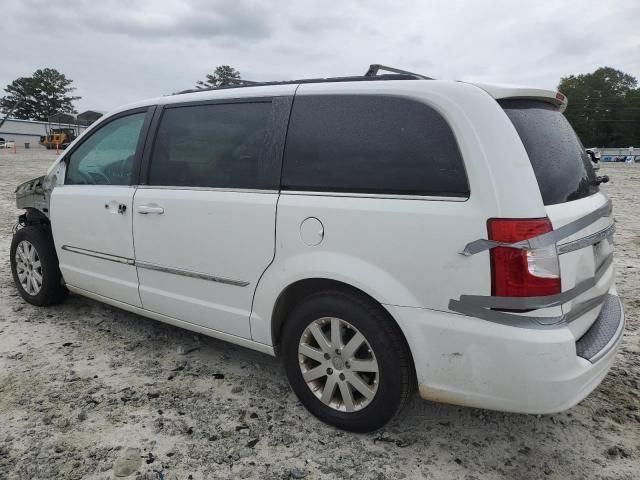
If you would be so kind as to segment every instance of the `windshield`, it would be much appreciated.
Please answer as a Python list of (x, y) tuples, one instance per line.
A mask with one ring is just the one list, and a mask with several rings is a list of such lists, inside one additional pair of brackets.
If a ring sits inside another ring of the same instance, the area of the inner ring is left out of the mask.
[(544, 204), (549, 205), (562, 203), (586, 197), (598, 192), (598, 188), (594, 171), (590, 159), (580, 141), (564, 115), (549, 103), (538, 100), (501, 100), (500, 103), (515, 127), (526, 149), (538, 182)]

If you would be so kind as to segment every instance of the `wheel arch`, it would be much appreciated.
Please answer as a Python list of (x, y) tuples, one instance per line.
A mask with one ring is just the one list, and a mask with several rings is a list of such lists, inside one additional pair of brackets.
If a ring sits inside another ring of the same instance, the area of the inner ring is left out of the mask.
[(38, 209), (34, 207), (27, 207), (24, 214), (20, 215), (19, 219), (19, 223), (25, 226), (42, 225), (50, 227), (50, 221), (48, 217), (43, 212)]
[(283, 307), (291, 304), (293, 298), (299, 299), (305, 294), (323, 288), (341, 288), (358, 294), (381, 308), (387, 315), (391, 315), (384, 305), (397, 305), (416, 306), (421, 304), (411, 290), (390, 272), (379, 266), (354, 256), (338, 252), (316, 251), (290, 255), (281, 261), (276, 260), (266, 269), (255, 288), (250, 316), (251, 334), (254, 341), (275, 347), (278, 342), (284, 315), (290, 311)]
[(381, 302), (363, 290), (344, 282), (329, 278), (316, 277), (301, 279), (287, 285), (278, 296), (274, 305), (271, 315), (271, 337), (275, 355), (279, 355), (280, 340), (282, 335), (282, 331), (289, 314), (296, 305), (305, 298), (312, 293), (323, 290), (337, 290), (354, 294), (364, 299), (379, 308), (388, 319), (401, 336), (413, 364), (413, 355), (408, 342), (402, 329), (391, 313), (387, 310)]
[[(49, 225), (44, 222), (40, 223), (36, 220), (27, 224), (22, 224), (22, 228), (18, 228), (14, 233), (11, 241), (10, 254), (10, 261), (12, 276), (15, 284), (21, 297), (30, 304), (38, 306), (47, 306), (61, 302), (68, 292), (64, 285), (64, 281), (60, 273), (58, 260)], [(25, 290), (18, 272), (16, 251), (20, 243), (25, 241), (30, 243), (35, 251), (34, 257), (30, 257), (29, 270), (34, 271), (39, 267), (40, 287), (36, 292)]]

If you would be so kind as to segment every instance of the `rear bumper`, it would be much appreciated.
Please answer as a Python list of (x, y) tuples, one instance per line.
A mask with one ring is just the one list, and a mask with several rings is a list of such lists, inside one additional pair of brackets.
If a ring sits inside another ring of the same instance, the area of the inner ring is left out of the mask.
[(421, 398), (466, 406), (525, 413), (552, 413), (568, 409), (584, 399), (603, 379), (614, 360), (624, 329), (624, 313), (619, 298), (612, 288), (597, 320), (579, 340), (575, 338), (568, 327), (546, 330), (517, 328), (471, 317), (423, 309), (392, 306), (385, 306), (398, 322), (406, 337), (413, 355)]
[(596, 363), (618, 344), (621, 339), (624, 329), (624, 312), (622, 303), (617, 295), (608, 294), (604, 304), (596, 320), (585, 334), (576, 342), (576, 347), (577, 355), (588, 360), (592, 363)]

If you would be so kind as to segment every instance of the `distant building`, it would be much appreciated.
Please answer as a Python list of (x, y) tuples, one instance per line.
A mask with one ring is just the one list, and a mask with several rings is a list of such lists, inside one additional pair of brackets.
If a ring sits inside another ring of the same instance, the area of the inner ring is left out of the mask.
[(636, 162), (640, 162), (640, 147), (621, 147), (619, 148), (600, 148), (599, 150), (601, 154), (601, 161), (606, 162), (630, 162), (634, 161)]
[(84, 112), (77, 115), (77, 122), (81, 125), (87, 126), (90, 125), (101, 117), (104, 113), (89, 110)]
[(7, 141), (14, 141), (17, 145), (21, 146), (25, 143), (29, 143), (33, 146), (37, 146), (41, 136), (46, 136), (48, 128), (72, 128), (79, 134), (83, 132), (87, 127), (103, 115), (101, 112), (93, 111), (89, 110), (75, 116), (67, 114), (57, 114), (52, 116), (49, 122), (13, 119), (7, 119), (0, 129), (0, 139)]
[(599, 149), (599, 150), (603, 156), (606, 155), (640, 155), (640, 147), (630, 147), (610, 148), (604, 147)]
[[(37, 145), (41, 136), (47, 135), (47, 130), (48, 122), (33, 121), (29, 120), (7, 119), (0, 129), (0, 137), (6, 141), (12, 141), (21, 146), (25, 143), (29, 142), (33, 146)], [(75, 125), (64, 124), (58, 125), (56, 123), (54, 128), (76, 128)], [(80, 128), (81, 132), (85, 128)]]

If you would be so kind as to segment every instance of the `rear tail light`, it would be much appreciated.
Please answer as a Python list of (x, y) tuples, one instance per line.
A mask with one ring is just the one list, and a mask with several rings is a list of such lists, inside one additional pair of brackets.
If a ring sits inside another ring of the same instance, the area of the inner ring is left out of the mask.
[[(558, 258), (555, 245), (547, 247), (529, 250), (518, 249), (506, 247), (496, 247), (491, 250), (492, 295), (496, 296), (515, 297), (544, 296), (556, 294), (561, 292), (560, 272)], [(488, 227), (489, 239), (497, 241), (510, 243), (528, 239), (553, 230), (551, 223), (547, 217), (535, 219), (504, 219), (494, 218), (488, 220)]]

